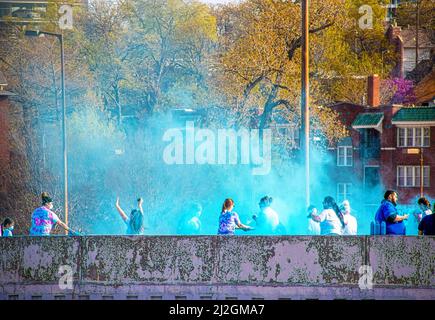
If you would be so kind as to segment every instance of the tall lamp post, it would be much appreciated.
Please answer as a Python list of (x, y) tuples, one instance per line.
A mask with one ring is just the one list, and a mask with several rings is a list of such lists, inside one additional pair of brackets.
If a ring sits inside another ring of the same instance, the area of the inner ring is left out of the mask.
[[(39, 37), (45, 35), (53, 36), (57, 38), (60, 42), (61, 54), (61, 83), (62, 91), (61, 89), (62, 101), (62, 126), (63, 148), (63, 173), (64, 195), (64, 213), (65, 215), (64, 220), (66, 225), (68, 226), (68, 170), (67, 148), (66, 125), (66, 115), (65, 80), (65, 75), (64, 52), (64, 47), (63, 36), (62, 34), (43, 31), (35, 30), (25, 30), (25, 36), (32, 37)], [(65, 234), (69, 233), (65, 230)]]
[(417, 0), (416, 3), (416, 39), (415, 58), (415, 67), (417, 67), (419, 58), (419, 36), (420, 18), (420, 0)]
[(305, 191), (305, 199), (306, 209), (310, 204), (310, 142), (309, 137), (310, 125), (309, 118), (310, 120), (309, 107), (309, 0), (302, 0), (302, 59), (301, 82), (301, 146), (304, 156)]

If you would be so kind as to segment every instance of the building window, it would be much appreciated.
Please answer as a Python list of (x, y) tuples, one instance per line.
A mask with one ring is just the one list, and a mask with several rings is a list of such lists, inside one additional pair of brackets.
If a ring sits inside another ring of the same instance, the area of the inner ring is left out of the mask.
[[(400, 187), (420, 187), (420, 174), (421, 166), (397, 166), (397, 185)], [(430, 166), (423, 166), (423, 187), (430, 187)]]
[(337, 149), (337, 166), (352, 166), (353, 164), (353, 147), (351, 146), (339, 146)]
[(352, 183), (337, 183), (337, 203), (341, 203), (341, 202), (350, 198), (351, 196)]
[(430, 127), (421, 127), (419, 128), (398, 128), (398, 140), (397, 138), (398, 147), (430, 147)]

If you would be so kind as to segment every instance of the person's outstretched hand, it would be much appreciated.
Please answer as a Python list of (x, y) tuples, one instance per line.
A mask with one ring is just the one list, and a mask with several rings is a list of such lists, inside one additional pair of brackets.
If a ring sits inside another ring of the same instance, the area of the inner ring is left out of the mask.
[(80, 236), (82, 235), (78, 232), (71, 230), (69, 230), (68, 233), (69, 236)]

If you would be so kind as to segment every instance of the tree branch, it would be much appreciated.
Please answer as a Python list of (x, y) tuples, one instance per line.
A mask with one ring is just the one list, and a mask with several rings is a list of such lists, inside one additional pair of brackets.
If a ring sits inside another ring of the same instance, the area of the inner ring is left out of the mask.
[[(286, 42), (287, 48), (288, 46), (287, 55), (289, 60), (292, 60), (294, 56), (296, 50), (302, 46), (302, 36), (299, 37), (289, 42), (287, 40)], [(316, 33), (328, 28), (334, 24), (334, 22), (329, 22), (317, 28), (311, 29), (310, 28), (309, 33)]]

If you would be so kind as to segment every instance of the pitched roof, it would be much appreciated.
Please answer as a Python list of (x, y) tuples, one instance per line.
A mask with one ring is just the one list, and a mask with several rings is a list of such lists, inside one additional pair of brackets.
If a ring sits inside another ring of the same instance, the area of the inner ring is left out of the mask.
[(410, 122), (435, 122), (435, 107), (411, 107), (409, 108), (403, 108), (398, 111), (394, 116), (391, 123)]
[(352, 127), (355, 128), (371, 127), (375, 127), (379, 126), (382, 121), (384, 117), (384, 113), (376, 113), (370, 112), (372, 113), (362, 113), (358, 114), (358, 115), (352, 124)]
[(2, 90), (0, 90), (0, 97), (7, 96), (14, 96), (17, 95), (13, 93), (8, 91)]
[[(415, 27), (411, 26), (407, 28), (402, 29), (400, 34), (403, 40), (404, 46), (406, 48), (415, 48), (416, 46), (416, 31)], [(419, 28), (419, 48), (429, 48), (433, 46), (433, 44), (431, 43), (429, 31)]]
[(418, 83), (414, 90), (417, 99), (416, 103), (423, 103), (433, 101), (435, 97), (435, 68), (433, 71), (424, 78)]

